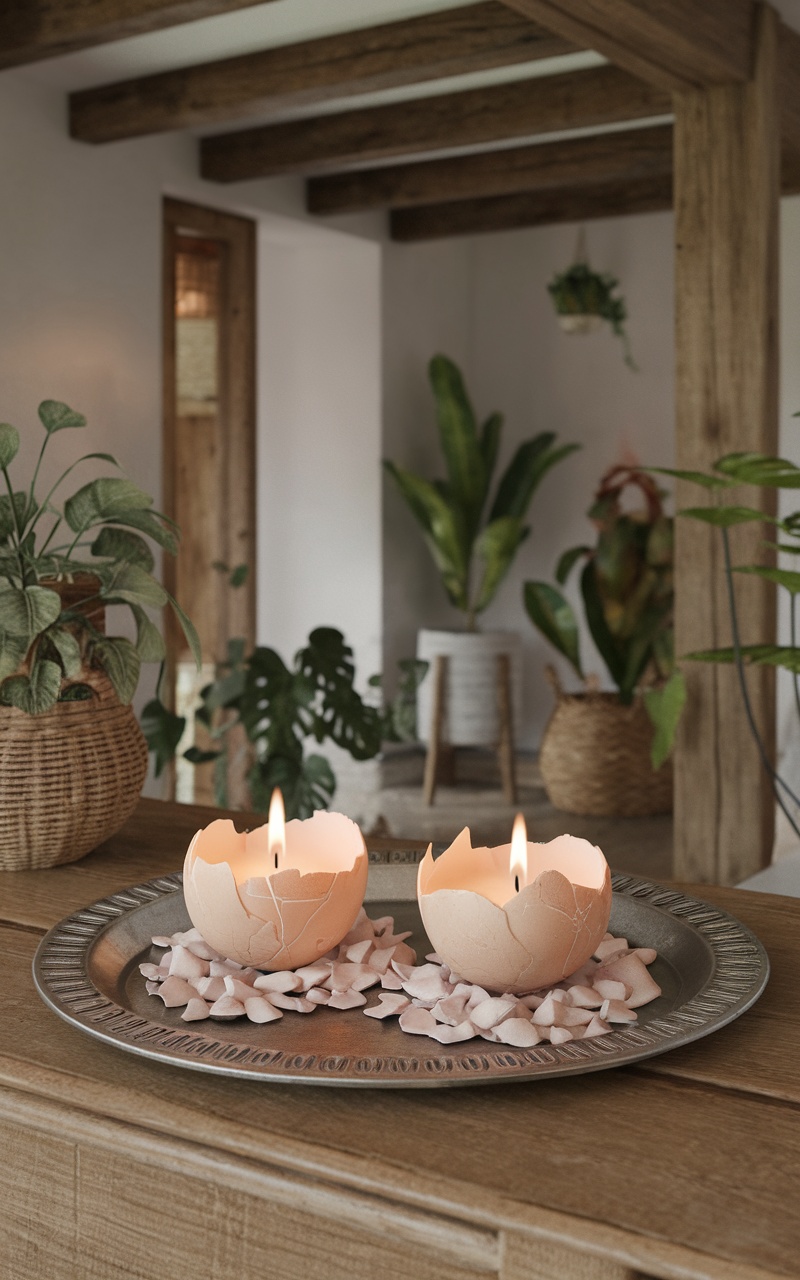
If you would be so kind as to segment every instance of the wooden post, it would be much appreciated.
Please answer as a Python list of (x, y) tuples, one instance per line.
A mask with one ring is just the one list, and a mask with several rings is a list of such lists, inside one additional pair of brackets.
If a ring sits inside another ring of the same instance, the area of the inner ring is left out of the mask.
[(500, 734), (498, 745), (498, 754), (504, 798), (510, 804), (516, 804), (517, 798), (515, 767), (511, 692), (511, 675), (510, 658), (508, 654), (498, 654), (497, 659), (497, 676), (498, 714)]
[[(776, 14), (766, 3), (758, 8), (754, 69), (751, 81), (675, 93), (675, 177), (677, 403), (676, 464), (681, 469), (706, 469), (723, 454), (740, 449), (777, 453), (779, 117)], [(761, 868), (770, 858), (774, 823), (773, 793), (749, 733), (734, 668), (685, 663), (689, 697), (679, 732), (675, 762), (675, 876), (692, 881), (734, 883)], [(693, 650), (732, 643), (719, 530), (678, 518), (676, 541), (676, 651), (679, 656)], [(756, 578), (740, 576), (736, 581), (742, 642), (773, 641), (775, 634), (775, 591)], [(775, 749), (774, 673), (760, 668), (748, 676), (756, 721), (770, 753)], [(748, 525), (732, 531), (734, 565), (762, 560), (763, 526)], [(679, 483), (675, 508), (701, 505), (705, 499), (698, 487)], [(750, 489), (732, 498), (772, 512), (774, 496)]]

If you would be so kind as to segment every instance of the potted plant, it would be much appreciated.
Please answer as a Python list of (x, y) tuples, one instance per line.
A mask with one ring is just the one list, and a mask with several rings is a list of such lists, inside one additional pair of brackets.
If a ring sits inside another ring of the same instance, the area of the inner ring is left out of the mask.
[[(147, 610), (173, 606), (199, 662), (198, 639), (189, 620), (152, 574), (154, 562), (150, 541), (174, 555), (178, 540), (167, 519), (152, 509), (152, 499), (124, 476), (104, 476), (87, 482), (62, 503), (57, 496), (62, 483), (78, 465), (93, 458), (118, 466), (110, 454), (89, 453), (71, 463), (41, 499), (37, 493), (41, 465), (53, 436), (63, 430), (84, 428), (86, 419), (61, 402), (46, 400), (38, 408), (45, 435), (32, 476), (22, 488), (13, 482), (10, 469), (19, 449), (19, 434), (11, 424), (0, 424), (0, 466), (6, 490), (0, 501), (0, 868), (45, 867), (77, 859), (118, 830), (136, 804), (146, 771), (147, 748), (130, 706), (142, 662), (163, 659), (164, 642)], [(105, 605), (126, 605), (135, 620), (136, 640), (104, 634)]]
[[(565, 693), (556, 680), (556, 707), (544, 733), (540, 754), (541, 773), (552, 804), (567, 811), (597, 815), (635, 816), (670, 810), (673, 778), (667, 757), (684, 694), (680, 677), (673, 674), (673, 519), (664, 512), (663, 494), (652, 477), (636, 467), (614, 466), (603, 476), (588, 514), (596, 529), (595, 545), (573, 547), (560, 557), (555, 578), (563, 586), (576, 563), (583, 560), (580, 587), (588, 628), (618, 692), (601, 692), (591, 685), (578, 693)], [(524, 606), (537, 629), (566, 659), (583, 680), (576, 615), (561, 590), (545, 582), (530, 581), (524, 587)], [(624, 493), (636, 489), (644, 503), (633, 511), (622, 504)]]
[[(393, 701), (380, 709), (364, 700), (356, 689), (352, 651), (341, 632), (328, 626), (314, 629), (288, 666), (271, 647), (259, 645), (247, 654), (242, 638), (229, 641), (227, 660), (218, 666), (214, 680), (201, 691), (201, 703), (195, 719), (212, 741), (211, 749), (190, 748), (183, 754), (195, 765), (214, 761), (215, 800), (222, 807), (230, 806), (229, 777), (244, 778), (243, 807), (267, 813), (273, 788), (281, 787), (287, 818), (306, 817), (330, 804), (336, 788), (336, 777), (326, 756), (305, 750), (310, 739), (319, 744), (329, 740), (359, 762), (376, 757), (384, 741), (414, 739), (413, 699), (426, 665), (412, 660), (402, 661), (398, 693)], [(173, 757), (186, 721), (169, 712), (156, 702), (147, 706), (149, 739), (157, 751), (157, 770)], [(380, 685), (380, 677), (372, 677), (369, 684)]]
[(616, 291), (620, 282), (609, 273), (595, 273), (585, 260), (579, 259), (563, 272), (555, 274), (548, 286), (562, 329), (569, 334), (582, 334), (592, 332), (607, 322), (613, 333), (623, 341), (624, 361), (631, 369), (637, 370), (632, 357), (625, 325), (627, 313), (624, 300)]
[[(460, 370), (446, 355), (435, 355), (429, 364), (429, 376), (435, 400), (439, 439), (446, 467), (446, 479), (429, 481), (386, 459), (383, 463), (421, 529), (451, 604), (464, 616), (463, 631), (420, 630), (416, 657), (429, 663), (441, 654), (448, 659), (447, 740), (451, 745), (480, 745), (497, 741), (496, 661), (499, 654), (511, 654), (518, 697), (520, 637), (505, 632), (479, 632), (477, 621), (490, 604), (530, 529), (525, 520), (534, 492), (549, 469), (580, 446), (574, 444), (556, 445), (554, 432), (543, 432), (520, 443), (492, 495), (491, 490), (502, 436), (503, 416), (493, 412), (479, 428)], [(431, 722), (431, 692), (429, 679), (419, 687), (418, 721), (423, 739)]]

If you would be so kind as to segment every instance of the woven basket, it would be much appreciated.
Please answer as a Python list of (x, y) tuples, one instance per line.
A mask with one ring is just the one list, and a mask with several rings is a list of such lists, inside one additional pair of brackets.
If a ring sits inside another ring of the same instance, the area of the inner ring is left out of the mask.
[(95, 671), (81, 675), (81, 682), (91, 684), (96, 696), (84, 701), (60, 702), (49, 711), (33, 717), (13, 707), (0, 707), (0, 870), (42, 869), (77, 860), (115, 833), (131, 814), (139, 798), (147, 767), (147, 746), (130, 706), (121, 704), (106, 676)]
[(650, 763), (650, 750), (654, 729), (639, 695), (630, 706), (623, 706), (615, 693), (593, 692), (565, 694), (553, 672), (548, 672), (556, 692), (556, 706), (545, 730), (539, 757), (540, 770), (550, 802), (559, 809), (581, 815), (633, 817), (666, 813), (672, 810), (673, 778), (671, 759), (654, 772)]

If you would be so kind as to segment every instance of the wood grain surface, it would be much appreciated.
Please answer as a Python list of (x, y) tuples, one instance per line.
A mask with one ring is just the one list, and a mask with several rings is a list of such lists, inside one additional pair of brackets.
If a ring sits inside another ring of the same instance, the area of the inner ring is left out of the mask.
[[(800, 1000), (795, 987), (800, 902), (708, 886), (701, 895), (736, 915), (759, 934), (770, 955), (774, 976), (755, 1009), (709, 1038), (635, 1067), (560, 1080), (472, 1089), (381, 1091), (288, 1086), (211, 1077), (128, 1055), (93, 1040), (54, 1016), (34, 995), (29, 966), (42, 931), (73, 909), (126, 884), (177, 868), (192, 833), (216, 812), (144, 801), (124, 831), (83, 862), (45, 872), (11, 873), (0, 878), (0, 955), (3, 977), (0, 1052), (0, 1124), (5, 1140), (0, 1217), (10, 1228), (0, 1234), (0, 1273), (13, 1279), (104, 1280), (114, 1273), (109, 1234), (97, 1225), (112, 1213), (132, 1276), (156, 1279), (158, 1272), (146, 1246), (157, 1235), (172, 1275), (357, 1278), (376, 1266), (388, 1278), (489, 1275), (515, 1280), (552, 1275), (564, 1280), (631, 1280), (636, 1273), (668, 1279), (756, 1280), (796, 1274), (800, 1208), (796, 1192), (800, 1162)], [(265, 1269), (267, 1231), (274, 1231), (272, 1271)], [(75, 1270), (78, 1245), (86, 1270)]]

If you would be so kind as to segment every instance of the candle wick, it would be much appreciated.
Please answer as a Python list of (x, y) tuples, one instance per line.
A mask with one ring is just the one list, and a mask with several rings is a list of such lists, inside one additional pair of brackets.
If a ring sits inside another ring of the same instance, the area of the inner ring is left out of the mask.
[(518, 894), (519, 890), (519, 877), (517, 874), (515, 877), (515, 890)]
[(278, 869), (278, 852), (277, 848), (274, 852), (274, 859), (275, 869)]

